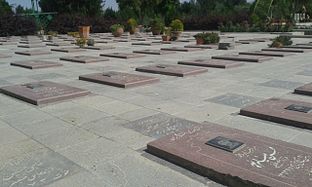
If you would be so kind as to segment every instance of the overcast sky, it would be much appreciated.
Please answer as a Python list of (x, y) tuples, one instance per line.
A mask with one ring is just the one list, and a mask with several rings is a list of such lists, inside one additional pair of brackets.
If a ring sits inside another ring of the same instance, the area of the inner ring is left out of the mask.
[[(31, 7), (31, 0), (7, 0), (8, 3), (15, 6), (20, 5), (24, 6), (25, 7)], [(118, 7), (115, 0), (106, 0), (105, 8), (106, 6), (106, 8), (109, 7), (113, 7), (111, 8), (116, 9)], [(180, 0), (181, 2), (188, 1), (190, 0)], [(255, 1), (253, 0), (248, 0), (249, 2), (251, 1)]]

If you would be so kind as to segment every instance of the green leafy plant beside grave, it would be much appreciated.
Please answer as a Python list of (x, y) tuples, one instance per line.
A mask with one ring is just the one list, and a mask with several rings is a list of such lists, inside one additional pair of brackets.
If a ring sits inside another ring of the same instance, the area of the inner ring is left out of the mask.
[(184, 25), (182, 21), (178, 19), (173, 20), (170, 24), (171, 29), (172, 27), (171, 35), (172, 39), (171, 37), (172, 40), (177, 40), (180, 36), (183, 31), (184, 31)]
[(162, 38), (163, 41), (170, 41), (171, 37), (171, 27), (164, 27), (164, 30)]
[(292, 41), (290, 36), (280, 36), (276, 37), (273, 41), (272, 44), (269, 45), (269, 47), (281, 48), (282, 47), (292, 45), (293, 41)]
[(116, 37), (120, 37), (124, 32), (124, 26), (120, 24), (115, 24), (110, 27), (112, 34)]
[(151, 30), (154, 36), (155, 35), (160, 35), (163, 31), (164, 27), (164, 23), (162, 19), (160, 18), (154, 18), (156, 19), (152, 19), (150, 22)]
[(213, 33), (204, 32), (203, 33), (199, 33), (195, 35), (194, 36), (197, 42), (197, 45), (208, 44), (215, 44), (219, 43), (220, 39), (219, 34), (217, 33), (211, 32)]
[(85, 38), (77, 38), (76, 41), (76, 45), (79, 45), (77, 46), (82, 47), (86, 46), (87, 43), (87, 39)]
[(133, 18), (130, 18), (127, 22), (127, 30), (131, 33), (129, 34), (134, 34), (136, 32), (138, 25), (137, 21)]

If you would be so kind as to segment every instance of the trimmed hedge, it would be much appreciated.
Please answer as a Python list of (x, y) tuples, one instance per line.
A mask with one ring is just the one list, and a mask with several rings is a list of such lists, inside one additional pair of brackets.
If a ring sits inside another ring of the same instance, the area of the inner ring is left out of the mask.
[(14, 36), (25, 35), (32, 35), (36, 33), (36, 23), (34, 17), (29, 17), (19, 16), (12, 14), (6, 14), (8, 15), (4, 15), (0, 16), (0, 37), (11, 36), (16, 35)]

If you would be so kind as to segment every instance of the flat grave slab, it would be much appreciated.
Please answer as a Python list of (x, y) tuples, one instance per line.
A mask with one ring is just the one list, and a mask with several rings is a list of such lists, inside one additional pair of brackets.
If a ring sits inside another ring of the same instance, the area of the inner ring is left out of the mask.
[(238, 40), (240, 41), (236, 41), (235, 43), (244, 44), (252, 44), (257, 43), (257, 41), (245, 40)]
[(54, 67), (62, 66), (62, 64), (54, 62), (45, 61), (41, 60), (32, 60), (30, 61), (23, 61), (13, 62), (12, 61), (11, 66), (16, 66), (25, 68), (30, 69), (38, 69)]
[(96, 50), (104, 50), (115, 49), (115, 47), (111, 46), (85, 46), (87, 47), (83, 47), (83, 49)]
[(156, 50), (150, 49), (146, 49), (144, 50), (137, 50), (132, 52), (135, 53), (145, 54), (156, 55), (161, 55), (170, 54), (177, 53), (173, 51), (168, 51)]
[(245, 64), (237, 61), (220, 60), (206, 59), (208, 60), (199, 59), (197, 60), (193, 60), (179, 61), (178, 64), (186, 65), (199, 66), (205, 67), (222, 68), (231, 68), (241, 66)]
[(120, 58), (124, 59), (135, 58), (144, 57), (144, 55), (137, 54), (131, 53), (121, 53), (115, 52), (117, 53), (112, 53), (100, 54), (100, 56), (110, 57), (115, 58)]
[(173, 76), (183, 77), (185, 76), (194, 75), (206, 72), (208, 71), (206, 68), (190, 67), (178, 65), (172, 65), (160, 64), (158, 65), (152, 65), (140, 67), (136, 68), (136, 71), (151, 73), (158, 74)]
[(270, 121), (287, 125), (292, 126), (310, 129), (312, 129), (312, 103), (303, 102), (299, 101), (282, 99), (274, 98), (269, 99), (260, 102), (246, 107), (240, 110), (240, 114), (246, 116), (259, 119)]
[(130, 40), (126, 39), (113, 39), (113, 41), (118, 42), (130, 42)]
[(45, 45), (50, 46), (71, 46), (72, 44), (68, 42), (54, 42), (52, 43), (48, 43)]
[(267, 51), (269, 52), (261, 51), (255, 51), (251, 52), (239, 52), (239, 55), (243, 55), (256, 56), (262, 56), (277, 57), (284, 57), (288, 56), (293, 55), (292, 53), (278, 52), (273, 52)]
[(86, 75), (79, 76), (79, 80), (82, 80), (102, 84), (123, 88), (129, 88), (133, 87), (140, 86), (157, 82), (159, 82), (159, 79), (157, 78), (139, 75), (132, 74), (119, 72), (111, 71), (110, 72), (98, 73)]
[(82, 52), (87, 50), (77, 47), (73, 47), (75, 48), (72, 47), (70, 48), (55, 48), (51, 49), (51, 51), (62, 52), (68, 53), (77, 52)]
[(260, 63), (264, 61), (272, 60), (274, 58), (268, 57), (257, 56), (241, 55), (221, 55), (219, 56), (212, 56), (212, 59), (214, 59), (227, 60), (238, 61), (251, 62)]
[(161, 48), (161, 50), (168, 51), (173, 51), (182, 52), (186, 52), (199, 51), (203, 49), (199, 48), (190, 48), (176, 47), (171, 47), (167, 48)]
[(147, 42), (136, 42), (132, 43), (132, 45), (139, 46), (148, 46), (159, 45), (159, 43)]
[(27, 51), (18, 51), (14, 53), (16, 54), (30, 56), (35, 56), (44, 55), (51, 54), (53, 53), (49, 51), (37, 50), (33, 50), (29, 51), (29, 50)]
[(39, 44), (43, 42), (40, 40), (28, 40), (26, 41), (21, 41), (18, 43), (23, 44)]
[(89, 91), (78, 88), (73, 87), (62, 84), (46, 81), (40, 81), (42, 82), (38, 82), (18, 85), (8, 86), (0, 88), (0, 92), (2, 93), (29, 103), (36, 105), (46, 104), (54, 102), (61, 101), (78, 97), (84, 96), (89, 94)]
[(297, 49), (312, 49), (312, 46), (304, 45), (293, 45), (291, 46), (284, 46), (284, 48)]
[(33, 44), (28, 44), (22, 45), (18, 45), (18, 47), (23, 48), (39, 48), (46, 47), (46, 44), (40, 43), (37, 43)]
[(147, 152), (173, 163), (223, 184), (227, 186), (238, 186), (242, 187), (259, 186), (290, 187), (298, 186), (303, 187), (307, 187), (311, 186), (311, 177), (310, 172), (312, 165), (312, 149), (302, 146), (297, 145), (234, 129), (206, 122), (202, 125), (195, 122), (193, 127), (172, 134), (151, 142), (147, 146)]
[(4, 54), (0, 54), (0, 59), (3, 58), (10, 58), (11, 56)]
[(0, 45), (17, 45), (19, 43), (15, 42), (1, 42)]
[(312, 83), (310, 83), (295, 89), (294, 93), (299, 94), (312, 96)]
[(193, 48), (208, 49), (216, 49), (219, 47), (216, 45), (198, 45), (194, 44), (196, 45), (187, 45), (183, 47), (188, 48)]
[(68, 61), (72, 62), (81, 63), (93, 63), (98, 62), (107, 61), (110, 59), (99, 57), (93, 56), (89, 56), (82, 55), (78, 56), (71, 56), (61, 57), (60, 60)]
[(304, 53), (308, 51), (305, 49), (298, 49), (282, 48), (265, 48), (267, 49), (262, 49), (262, 51), (266, 51), (281, 52), (296, 53)]

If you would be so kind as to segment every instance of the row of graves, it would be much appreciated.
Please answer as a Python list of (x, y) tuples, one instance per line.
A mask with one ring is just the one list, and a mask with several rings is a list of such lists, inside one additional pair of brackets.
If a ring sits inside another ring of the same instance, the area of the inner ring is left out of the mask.
[[(186, 123), (184, 119), (176, 119), (166, 124), (174, 127), (172, 131), (164, 133), (156, 140), (147, 145), (147, 152), (228, 186), (250, 186), (307, 187), (312, 186), (312, 149), (286, 142), (206, 122), (203, 124), (187, 121), (187, 129), (179, 126)], [(176, 65), (160, 64), (137, 67), (136, 71), (147, 73), (142, 75), (113, 71), (78, 76), (79, 80), (123, 88), (127, 88), (155, 83), (160, 80), (150, 75), (155, 74), (182, 77), (208, 72), (207, 68), (232, 68), (241, 66), (247, 63), (260, 63), (277, 58), (286, 58), (291, 55), (300, 55), (300, 53), (312, 52), (312, 43), (305, 43), (282, 48), (268, 48), (257, 51), (241, 52), (235, 55), (231, 54), (214, 56), (209, 59), (196, 59), (185, 61), (179, 61)], [(272, 98), (246, 107), (239, 110), (241, 115), (305, 129), (312, 129), (312, 103), (276, 98)], [(0, 89), (2, 93), (35, 105), (42, 105), (88, 95), (90, 91), (70, 86), (46, 81), (7, 86)], [(132, 53), (104, 53), (99, 56), (69, 56), (61, 57), (60, 60), (78, 63), (93, 63), (107, 61), (111, 58), (139, 58), (145, 55), (164, 55), (179, 52), (190, 52), (208, 49), (215, 49), (215, 46), (196, 46), (187, 45), (183, 48), (175, 47), (164, 47), (159, 50), (137, 50)], [(30, 69), (47, 68), (63, 65), (58, 63), (39, 60), (12, 62), (11, 65)], [(295, 89), (293, 94), (303, 94), (312, 97), (312, 83)], [(74, 47), (64, 47), (51, 48), (50, 54), (53, 51), (71, 53), (86, 50)], [(153, 45), (154, 36), (144, 36), (134, 38), (145, 43), (134, 42), (133, 45)], [(34, 41), (29, 38), (19, 40), (29, 47), (45, 45), (44, 42)], [(46, 54), (41, 49), (25, 52), (16, 52), (16, 54), (29, 55), (39, 55)], [(249, 43), (267, 41), (263, 39), (240, 40), (241, 43)], [(93, 35), (95, 38), (117, 41), (110, 36)], [(149, 127), (151, 131), (158, 133), (159, 125)], [(128, 35), (116, 42), (132, 41)], [(68, 37), (59, 37), (62, 42), (70, 42)], [(149, 117), (144, 121), (154, 121)], [(152, 42), (146, 43), (151, 38)], [(5, 42), (17, 42), (9, 40)]]

